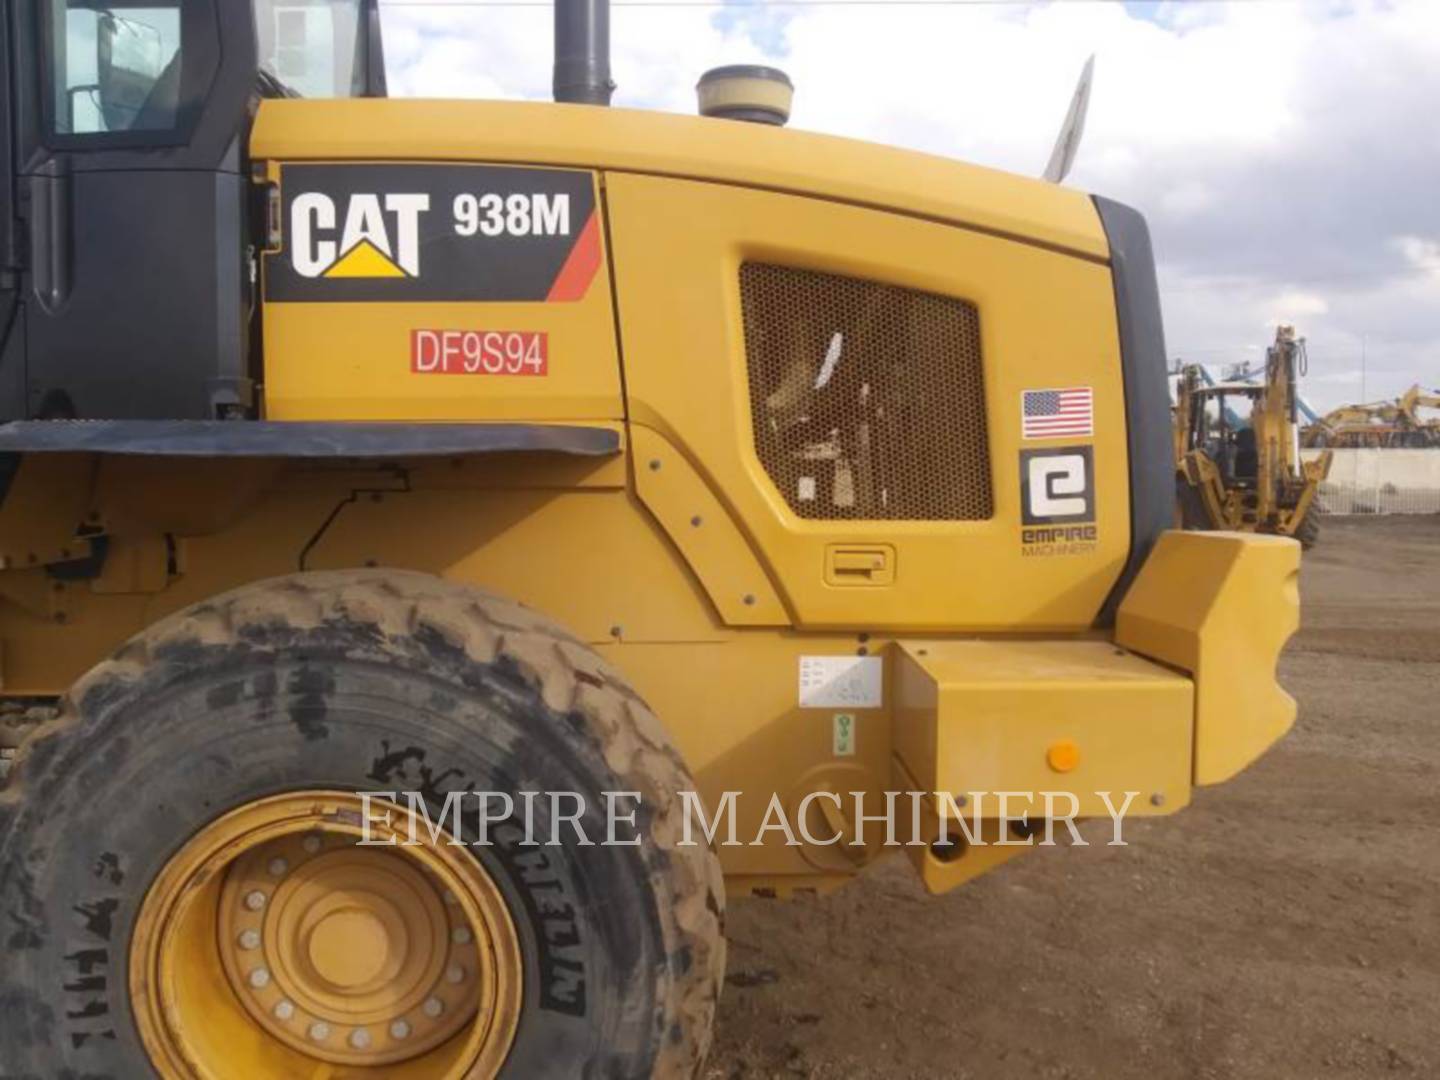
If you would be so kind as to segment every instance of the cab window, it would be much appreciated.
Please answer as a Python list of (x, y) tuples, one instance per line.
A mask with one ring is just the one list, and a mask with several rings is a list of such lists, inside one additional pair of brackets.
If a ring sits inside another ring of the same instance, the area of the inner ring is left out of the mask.
[(176, 133), (185, 118), (181, 0), (152, 0), (140, 6), (98, 3), (93, 0), (48, 0), (46, 44), (49, 87), (48, 115), (52, 134), (63, 136), (104, 135), (114, 133)]
[(261, 67), (289, 93), (305, 97), (322, 98), (361, 96), (365, 91), (363, 10), (361, 0), (257, 0), (255, 8)]

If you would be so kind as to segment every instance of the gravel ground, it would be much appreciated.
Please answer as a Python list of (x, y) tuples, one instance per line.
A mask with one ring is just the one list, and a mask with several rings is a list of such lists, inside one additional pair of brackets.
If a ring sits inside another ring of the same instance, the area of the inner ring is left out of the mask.
[(787, 903), (736, 900), (730, 907), (730, 967), (709, 1074), (712, 1080), (769, 1077), (1174, 1078), (1220, 1078), (1440, 1077), (1440, 598), (1440, 517), (1329, 519), (1302, 572), (1303, 626), (1281, 661), (1282, 682), (1300, 700), (1300, 719), (1287, 739), (1229, 784), (1197, 792), (1194, 806), (1174, 817), (1130, 824), (1127, 848), (1104, 847), (1107, 822), (1088, 824), (1089, 848), (1039, 850), (947, 896), (927, 898), (903, 860), (888, 860), (833, 897)]

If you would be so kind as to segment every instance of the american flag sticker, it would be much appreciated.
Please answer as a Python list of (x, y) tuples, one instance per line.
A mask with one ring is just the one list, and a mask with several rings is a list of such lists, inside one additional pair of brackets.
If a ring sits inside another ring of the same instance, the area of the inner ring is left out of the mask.
[(1027, 440), (1034, 439), (1088, 437), (1094, 435), (1093, 392), (1091, 387), (1074, 387), (1070, 388), (1022, 391), (1022, 437)]

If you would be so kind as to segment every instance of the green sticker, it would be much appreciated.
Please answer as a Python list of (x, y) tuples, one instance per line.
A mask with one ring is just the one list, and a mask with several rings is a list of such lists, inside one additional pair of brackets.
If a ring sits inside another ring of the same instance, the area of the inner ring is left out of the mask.
[(855, 752), (855, 715), (847, 713), (835, 713), (833, 720), (833, 751), (836, 756), (853, 756)]

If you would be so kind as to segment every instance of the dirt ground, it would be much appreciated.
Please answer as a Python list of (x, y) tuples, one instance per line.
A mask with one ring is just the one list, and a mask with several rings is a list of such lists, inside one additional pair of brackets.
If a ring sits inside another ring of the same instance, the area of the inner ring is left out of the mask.
[(926, 897), (903, 860), (889, 860), (832, 897), (788, 903), (753, 900), (732, 903), (730, 968), (710, 1070), (712, 1080), (771, 1077), (1194, 1078), (1440, 1077), (1440, 563), (1440, 517), (1330, 519), (1302, 571), (1303, 627), (1281, 661), (1282, 682), (1301, 702), (1297, 726), (1283, 742), (1235, 781), (1197, 792), (1194, 806), (1177, 816), (1127, 825), (1128, 848), (1104, 847), (1109, 823), (1087, 825), (1091, 847), (1038, 850), (945, 897)]

